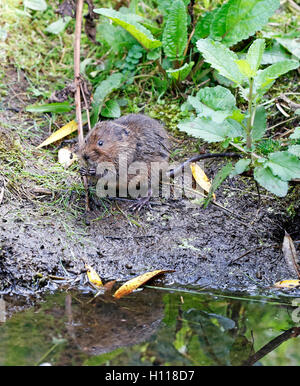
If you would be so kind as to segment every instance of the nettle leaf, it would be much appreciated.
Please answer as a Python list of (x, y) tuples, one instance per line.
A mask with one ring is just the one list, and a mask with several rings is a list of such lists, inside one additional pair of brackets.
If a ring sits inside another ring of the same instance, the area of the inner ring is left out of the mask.
[(268, 89), (273, 85), (274, 81), (282, 75), (286, 73), (299, 67), (299, 62), (295, 60), (285, 60), (278, 62), (271, 65), (265, 69), (257, 72), (257, 75), (254, 80), (254, 88), (259, 95), (265, 94)]
[(33, 10), (38, 11), (45, 11), (47, 8), (47, 4), (45, 0), (24, 0), (24, 7), (26, 7)]
[(222, 142), (228, 138), (234, 138), (242, 135), (242, 127), (236, 121), (232, 120), (226, 120), (221, 123), (214, 122), (211, 118), (201, 117), (197, 117), (196, 119), (190, 122), (183, 122), (178, 124), (178, 128), (183, 131), (194, 137), (203, 139), (208, 142)]
[(285, 197), (288, 191), (288, 183), (280, 178), (274, 175), (269, 167), (265, 168), (261, 166), (259, 166), (254, 169), (254, 178), (259, 184), (272, 193), (280, 197)]
[(251, 160), (252, 159), (242, 159), (237, 162), (236, 163), (233, 170), (230, 174), (230, 178), (231, 177), (241, 174), (248, 169), (249, 164), (250, 166)]
[(264, 52), (262, 58), (261, 64), (263, 65), (268, 64), (273, 64), (280, 61), (291, 58), (291, 56), (279, 43), (275, 41), (272, 46), (268, 47)]
[(293, 38), (295, 39), (287, 38), (276, 38), (277, 41), (285, 48), (295, 56), (299, 59), (300, 59), (300, 43), (299, 38)]
[(272, 170), (273, 174), (279, 177), (284, 181), (288, 181), (294, 178), (300, 178), (300, 160), (296, 156), (292, 154), (287, 151), (280, 151), (269, 154), (269, 160), (265, 164), (266, 168), (268, 166)]
[[(157, 3), (158, 9), (164, 16), (168, 15), (172, 7), (174, 0), (159, 0)], [(190, 0), (183, 0), (183, 2), (185, 5), (186, 7), (190, 2)]]
[(99, 114), (100, 111), (105, 98), (108, 95), (113, 91), (121, 86), (123, 79), (123, 75), (120, 73), (114, 73), (108, 77), (98, 85), (96, 89), (94, 94), (94, 98), (92, 106), (92, 109), (93, 113), (91, 119), (91, 123), (92, 127), (97, 123)]
[(181, 67), (177, 69), (171, 69), (165, 71), (174, 79), (179, 81), (183, 81), (189, 74), (194, 64), (193, 60), (192, 62), (188, 63), (186, 63)]
[(162, 40), (163, 48), (166, 56), (172, 59), (177, 59), (181, 58), (184, 52), (187, 42), (187, 16), (186, 7), (182, 0), (175, 0), (172, 5), (167, 17), (166, 23), (163, 31)]
[(269, 18), (276, 10), (280, 4), (279, 0), (230, 0), (220, 8), (216, 13), (211, 26), (210, 32), (210, 36), (212, 39), (222, 41), (222, 43), (229, 47), (240, 41), (245, 39), (252, 35), (263, 27), (267, 23)]
[(198, 40), (196, 44), (198, 49), (203, 55), (205, 60), (213, 66), (222, 75), (237, 84), (242, 84), (244, 77), (240, 72), (238, 66), (235, 62), (238, 58), (236, 54), (221, 43), (213, 41), (210, 38)]
[(256, 71), (255, 71), (251, 68), (250, 64), (247, 60), (243, 59), (239, 60), (237, 60), (235, 61), (238, 66), (238, 67), (240, 71), (244, 76), (248, 78), (252, 78), (256, 75)]
[(236, 108), (236, 104), (235, 99), (231, 92), (227, 89), (221, 86), (217, 86), (215, 87), (207, 87), (203, 88), (196, 94), (196, 98), (200, 101), (201, 108), (200, 112), (201, 116), (210, 117), (214, 121), (218, 123), (223, 122), (226, 118), (230, 116)]
[(249, 64), (252, 71), (256, 74), (257, 71), (261, 63), (263, 55), (265, 48), (265, 40), (263, 39), (256, 39), (252, 44), (248, 50), (246, 57), (246, 59)]
[(255, 117), (251, 133), (252, 139), (254, 142), (260, 140), (263, 136), (265, 133), (267, 126), (267, 122), (266, 111), (264, 107), (263, 106), (259, 106), (256, 111)]
[(217, 8), (213, 10), (213, 11), (205, 13), (198, 21), (195, 27), (195, 31), (192, 39), (193, 43), (199, 39), (206, 38), (209, 36), (210, 32), (210, 28), (214, 17), (217, 12), (218, 12), (219, 8)]
[(140, 24), (137, 20), (140, 20), (138, 16), (133, 14), (123, 14), (117, 11), (110, 9), (102, 8), (92, 10), (95, 12), (102, 15), (107, 17), (122, 27), (134, 37), (145, 49), (150, 50), (159, 47), (162, 43), (154, 38), (150, 31)]
[(101, 115), (108, 118), (118, 118), (121, 116), (121, 112), (120, 107), (117, 101), (113, 100), (108, 100), (105, 105), (102, 109), (101, 111)]

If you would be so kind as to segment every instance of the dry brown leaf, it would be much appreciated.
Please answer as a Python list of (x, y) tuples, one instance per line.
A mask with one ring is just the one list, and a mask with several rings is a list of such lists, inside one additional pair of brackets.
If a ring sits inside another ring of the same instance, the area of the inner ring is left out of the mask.
[(281, 280), (283, 281), (276, 282), (274, 285), (274, 287), (279, 288), (289, 288), (291, 289), (296, 288), (300, 286), (300, 280)]
[(126, 295), (131, 293), (131, 292), (147, 282), (147, 281), (160, 274), (174, 272), (173, 270), (154, 270), (156, 271), (148, 272), (139, 276), (128, 281), (124, 284), (115, 292), (113, 296), (118, 299)]
[[(193, 162), (190, 165), (191, 171), (194, 178), (198, 184), (204, 191), (208, 193), (210, 191), (211, 187), (211, 183), (209, 179), (206, 175), (202, 169), (197, 163)], [(213, 196), (214, 200), (215, 198), (215, 193)]]
[(87, 275), (90, 282), (92, 284), (98, 288), (103, 287), (103, 284), (99, 276), (95, 270), (90, 266), (86, 264), (85, 263), (85, 267), (87, 270)]
[(282, 246), (282, 251), (284, 255), (287, 264), (289, 268), (291, 274), (297, 274), (298, 278), (300, 278), (300, 271), (299, 266), (297, 262), (297, 255), (295, 247), (292, 239), (289, 234), (286, 231), (285, 234)]

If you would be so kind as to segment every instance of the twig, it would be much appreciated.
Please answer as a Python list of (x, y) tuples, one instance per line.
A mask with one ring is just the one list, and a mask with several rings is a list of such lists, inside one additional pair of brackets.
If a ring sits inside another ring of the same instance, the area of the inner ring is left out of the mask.
[[(85, 0), (77, 0), (76, 17), (75, 31), (74, 46), (74, 74), (76, 89), (75, 97), (76, 113), (76, 117), (78, 128), (78, 139), (79, 149), (83, 144), (84, 140), (81, 110), (81, 90), (80, 86), (81, 82), (80, 75), (80, 44), (82, 20), (83, 2)], [(82, 175), (82, 179), (84, 186), (86, 194), (86, 210), (89, 211), (90, 209), (89, 203), (88, 184), (87, 177)]]

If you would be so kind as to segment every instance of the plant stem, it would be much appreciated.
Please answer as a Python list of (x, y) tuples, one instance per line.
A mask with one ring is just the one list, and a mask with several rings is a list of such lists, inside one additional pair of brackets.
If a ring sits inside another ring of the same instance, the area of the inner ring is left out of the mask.
[(248, 109), (249, 115), (247, 125), (247, 133), (246, 144), (248, 149), (251, 150), (252, 144), (252, 142), (251, 133), (254, 120), (255, 112), (256, 109), (253, 110), (253, 86), (254, 80), (253, 78), (249, 78), (249, 98)]

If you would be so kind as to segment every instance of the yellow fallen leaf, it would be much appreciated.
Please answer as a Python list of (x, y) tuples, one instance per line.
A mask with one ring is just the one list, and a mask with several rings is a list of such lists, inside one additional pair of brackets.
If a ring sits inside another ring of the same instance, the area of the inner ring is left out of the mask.
[[(198, 184), (202, 189), (208, 193), (209, 192), (211, 187), (211, 183), (209, 179), (206, 175), (202, 169), (197, 163), (193, 162), (190, 165), (191, 171), (194, 178)], [(215, 194), (213, 194), (213, 198), (216, 199)]]
[(279, 288), (296, 288), (300, 286), (300, 280), (296, 280), (292, 279), (293, 280), (283, 280), (275, 283), (274, 286), (274, 287)]
[(99, 288), (103, 286), (103, 284), (99, 276), (95, 270), (90, 266), (86, 264), (85, 267), (87, 270), (87, 275), (90, 282), (90, 283)]
[(37, 148), (40, 148), (46, 146), (63, 138), (76, 131), (78, 126), (77, 127), (77, 122), (74, 120), (73, 120), (68, 123), (55, 132), (50, 135), (44, 142), (37, 146)]
[(78, 160), (78, 158), (76, 154), (72, 152), (69, 148), (65, 147), (66, 148), (61, 148), (58, 152), (58, 160), (60, 164), (61, 164), (66, 168), (68, 168), (74, 161)]
[(148, 272), (139, 276), (128, 281), (124, 284), (115, 292), (113, 296), (118, 299), (126, 295), (131, 293), (131, 292), (147, 282), (147, 281), (156, 276), (160, 274), (174, 272), (173, 270), (154, 270), (156, 271)]

